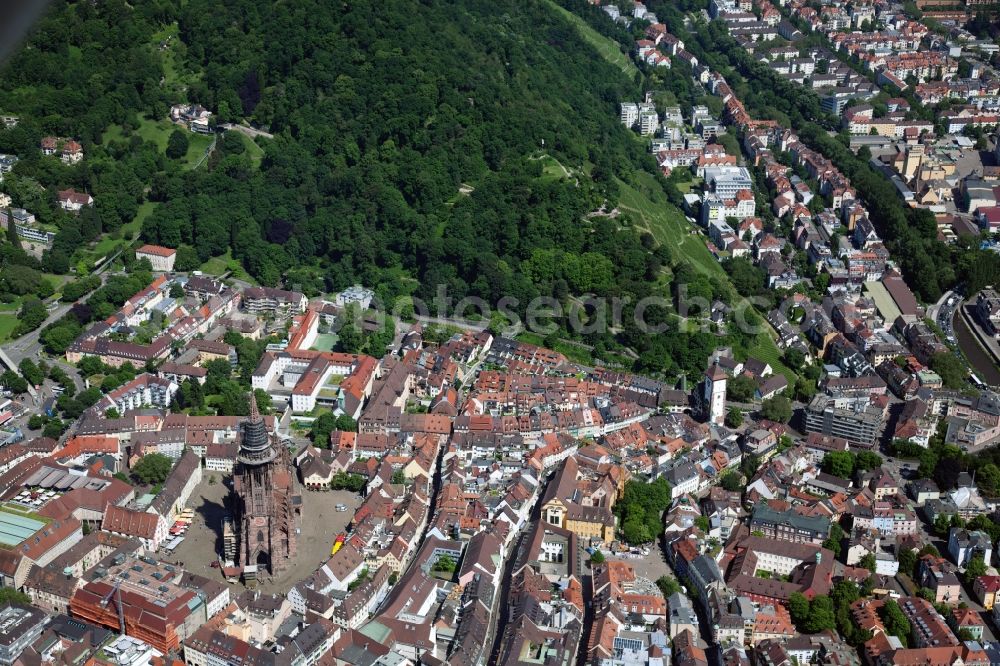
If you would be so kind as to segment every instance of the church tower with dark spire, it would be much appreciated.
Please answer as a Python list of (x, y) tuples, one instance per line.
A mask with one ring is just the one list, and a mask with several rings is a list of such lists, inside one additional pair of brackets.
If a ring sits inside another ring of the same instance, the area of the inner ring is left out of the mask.
[(301, 507), (301, 497), (285, 446), (270, 433), (259, 411), (253, 392), (250, 392), (250, 415), (241, 425), (239, 436), (239, 448), (234, 476), (233, 503), (234, 527), (240, 532), (237, 565), (243, 569), (245, 579), (249, 582), (267, 575), (275, 576), (286, 570), (297, 551), (297, 537)]

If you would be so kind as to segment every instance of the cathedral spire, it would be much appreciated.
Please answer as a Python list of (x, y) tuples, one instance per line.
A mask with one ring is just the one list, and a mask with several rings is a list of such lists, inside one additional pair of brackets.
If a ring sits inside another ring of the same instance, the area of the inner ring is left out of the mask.
[(231, 502), (234, 527), (239, 530), (235, 563), (242, 569), (244, 579), (250, 587), (268, 575), (273, 576), (285, 570), (296, 556), (301, 506), (301, 495), (297, 486), (295, 471), (288, 457), (288, 450), (268, 428), (269, 423), (261, 416), (255, 396), (251, 393), (248, 397), (248, 417), (241, 420), (238, 437), (239, 448), (233, 474), (233, 485)]
[(251, 390), (249, 394), (249, 421), (253, 423), (259, 422), (261, 419), (255, 395), (255, 391)]
[(250, 465), (260, 465), (274, 460), (277, 455), (272, 443), (272, 436), (268, 431), (265, 423), (259, 412), (254, 394), (251, 390), (249, 397), (250, 412), (248, 419), (242, 423), (240, 445), (238, 456), (240, 462)]

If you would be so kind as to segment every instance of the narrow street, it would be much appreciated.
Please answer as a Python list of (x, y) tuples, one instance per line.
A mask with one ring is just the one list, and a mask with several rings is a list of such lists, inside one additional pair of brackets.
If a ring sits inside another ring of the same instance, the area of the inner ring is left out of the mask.
[[(90, 293), (75, 302), (71, 303), (63, 303), (56, 301), (57, 305), (54, 309), (50, 310), (46, 318), (36, 329), (5, 345), (0, 360), (5, 365), (18, 372), (17, 366), (24, 358), (30, 358), (37, 361), (42, 359), (42, 345), (39, 339), (42, 329), (57, 321), (67, 314), (71, 308), (90, 297)], [(78, 391), (83, 390), (83, 384), (72, 367), (58, 359), (46, 359), (49, 363), (61, 366), (73, 380)], [(94, 273), (101, 277), (101, 287), (106, 282), (108, 275), (106, 269), (114, 262), (121, 250), (112, 256)]]
[(525, 525), (525, 527), (506, 561), (497, 596), (499, 602), (496, 607), (495, 621), (491, 623), (493, 635), (488, 637), (486, 642), (491, 644), (488, 661), (488, 666), (494, 666), (498, 663), (502, 647), (508, 640), (507, 632), (513, 609), (509, 601), (511, 582), (514, 573), (524, 561), (524, 549), (526, 536), (536, 523), (535, 519)]
[(541, 499), (544, 495), (551, 478), (551, 474), (543, 480), (532, 508), (530, 519), (522, 530), (506, 559), (500, 585), (497, 594), (499, 601), (496, 607), (494, 622), (489, 623), (494, 633), (492, 637), (488, 636), (486, 643), (492, 642), (492, 646), (489, 650), (488, 666), (497, 666), (503, 647), (509, 641), (508, 628), (513, 609), (509, 603), (510, 590), (513, 575), (525, 562), (528, 555), (526, 551), (527, 545), (526, 541), (535, 526), (540, 519)]
[[(436, 458), (435, 467), (431, 482), (431, 494), (429, 498), (429, 507), (428, 518), (422, 528), (420, 533), (416, 538), (416, 543), (422, 544), (434, 513), (441, 487), (441, 476), (445, 447), (439, 447), (438, 453)], [(393, 597), (393, 590), (390, 591), (371, 615), (373, 618), (378, 616), (388, 604)], [(408, 568), (415, 565), (415, 560), (409, 564)], [(400, 579), (404, 576), (406, 572), (401, 572)]]
[(581, 583), (583, 590), (583, 600), (585, 611), (583, 624), (581, 630), (580, 642), (578, 647), (577, 660), (577, 666), (585, 666), (588, 662), (588, 655), (589, 639), (595, 618), (595, 610), (593, 606), (593, 577), (588, 568), (588, 573), (582, 577)]
[[(693, 600), (692, 605), (698, 617), (700, 636), (707, 646), (706, 653), (710, 663), (719, 663), (716, 654), (719, 650), (713, 639), (711, 630), (712, 624), (706, 612), (702, 603), (698, 600)], [(669, 562), (667, 555), (667, 545), (665, 533), (661, 533), (660, 537), (658, 541), (659, 547), (658, 549), (670, 569), (671, 576), (680, 583), (681, 582)]]

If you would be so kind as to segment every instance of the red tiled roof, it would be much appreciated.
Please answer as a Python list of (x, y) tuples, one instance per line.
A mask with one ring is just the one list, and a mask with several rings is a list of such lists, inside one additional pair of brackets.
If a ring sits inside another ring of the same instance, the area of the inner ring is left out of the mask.
[(160, 246), (147, 244), (139, 248), (136, 252), (137, 255), (142, 254), (147, 254), (156, 256), (167, 257), (175, 255), (177, 250)]
[(58, 191), (58, 198), (60, 201), (76, 203), (82, 205), (88, 204), (92, 199), (89, 194), (78, 192), (73, 189)]
[(69, 537), (73, 532), (81, 529), (82, 523), (75, 518), (69, 517), (64, 519), (51, 522), (47, 526), (18, 546), (21, 553), (32, 560), (37, 561), (49, 551)]
[(102, 530), (133, 536), (150, 539), (155, 537), (158, 518), (157, 514), (136, 511), (116, 506), (108, 506), (105, 511), (104, 519), (102, 523)]
[(114, 437), (96, 436), (79, 436), (70, 439), (62, 449), (56, 452), (56, 456), (60, 458), (73, 457), (82, 453), (103, 454), (109, 454), (116, 455), (120, 453), (120, 443), (118, 439)]

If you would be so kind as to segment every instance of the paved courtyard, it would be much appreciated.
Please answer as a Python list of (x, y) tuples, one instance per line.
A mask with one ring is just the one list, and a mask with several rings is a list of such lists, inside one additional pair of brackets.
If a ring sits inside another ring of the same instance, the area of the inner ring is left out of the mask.
[(651, 544), (648, 555), (638, 557), (628, 554), (616, 555), (602, 551), (608, 561), (622, 561), (631, 565), (635, 570), (637, 576), (655, 581), (662, 576), (667, 575), (674, 577), (671, 569), (666, 561), (661, 549), (658, 544)]
[[(291, 584), (300, 580), (316, 569), (319, 564), (329, 558), (331, 548), (337, 534), (345, 529), (361, 502), (361, 495), (347, 491), (314, 492), (302, 489), (303, 515), (298, 542), (298, 554), (292, 566), (277, 579), (262, 581), (257, 587), (265, 592), (286, 592)], [(183, 563), (188, 570), (213, 578), (221, 578), (220, 570), (210, 568), (210, 563), (218, 558), (222, 548), (222, 521), (228, 511), (227, 500), (231, 487), (231, 476), (206, 471), (203, 480), (192, 494), (187, 506), (195, 512), (195, 518), (183, 541), (172, 555), (161, 555), (164, 559)], [(348, 511), (338, 512), (334, 509), (338, 503), (346, 504)], [(214, 476), (216, 483), (210, 483), (209, 478)]]
[(956, 167), (955, 176), (959, 178), (963, 178), (974, 173), (982, 175), (984, 165), (990, 158), (989, 154), (985, 151), (981, 152), (970, 148), (954, 151)]

